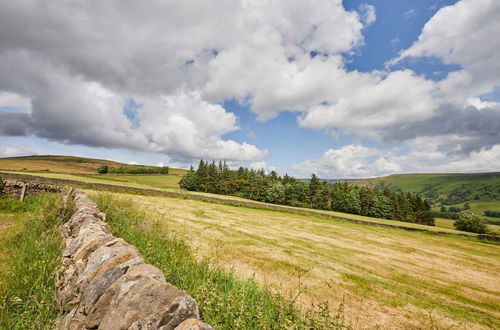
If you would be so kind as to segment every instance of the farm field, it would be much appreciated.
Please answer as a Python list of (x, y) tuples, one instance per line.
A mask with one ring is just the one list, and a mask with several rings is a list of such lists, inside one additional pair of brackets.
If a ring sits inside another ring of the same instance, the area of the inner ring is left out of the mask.
[[(454, 229), (454, 225), (453, 225), (455, 220), (440, 218), (435, 218), (435, 224), (437, 228), (443, 228)], [(488, 224), (488, 228), (489, 228), (492, 234), (500, 235), (500, 225)]]
[[(395, 229), (368, 226), (314, 216), (300, 215), (284, 212), (232, 206), (187, 199), (112, 193), (117, 203), (130, 204), (147, 214), (145, 226), (153, 226), (167, 235), (181, 238), (189, 243), (194, 254), (201, 258), (209, 258), (213, 264), (235, 272), (239, 277), (253, 277), (261, 283), (282, 294), (302, 308), (310, 308), (314, 304), (328, 304), (334, 312), (342, 306), (347, 323), (355, 328), (420, 328), (445, 327), (468, 328), (498, 328), (500, 324), (500, 278), (500, 245), (482, 242), (477, 239), (412, 232)], [(94, 198), (100, 193), (89, 191)]]
[(169, 174), (153, 175), (154, 174), (145, 175), (113, 174), (102, 174), (86, 175), (62, 173), (38, 172), (35, 173), (31, 172), (7, 171), (2, 171), (6, 173), (14, 173), (26, 175), (30, 175), (47, 178), (71, 180), (79, 181), (85, 183), (98, 183), (122, 186), (126, 186), (139, 188), (150, 189), (173, 190), (178, 191), (179, 188), (178, 183), (182, 176)]
[(86, 179), (91, 180), (96, 180), (100, 181), (104, 183), (125, 185), (130, 186), (142, 187), (151, 188), (157, 188), (169, 190), (178, 190), (179, 186), (178, 184), (181, 178), (181, 175), (174, 175), (170, 174), (166, 175), (135, 175), (113, 174), (107, 174), (105, 175), (98, 175), (88, 176), (85, 178), (78, 178), (78, 180)]
[[(122, 166), (128, 166), (128, 164), (121, 163), (116, 161), (68, 156), (63, 156), (48, 155), (44, 156), (30, 156), (22, 157), (0, 158), (0, 170), (10, 171), (35, 172), (46, 172), (72, 174), (84, 174), (88, 175), (97, 174), (97, 170), (101, 165), (106, 165), (110, 168), (118, 168)], [(175, 168), (170, 168), (169, 174), (180, 176), (187, 172), (187, 170)]]
[[(251, 203), (257, 207), (266, 207), (270, 205), (292, 212), (301, 212), (305, 211), (337, 217), (370, 223), (421, 229), (432, 231), (475, 236), (475, 234), (456, 230), (446, 222), (437, 222), (435, 226), (429, 226), (418, 224), (377, 218), (325, 210), (311, 209), (280, 205), (268, 204), (263, 202), (255, 201), (233, 196), (222, 195), (200, 192), (185, 192), (180, 191), (181, 196), (185, 198), (195, 198), (200, 197), (217, 198), (222, 203), (226, 202), (231, 203), (236, 202)], [(180, 177), (172, 175), (95, 175), (89, 176), (85, 175), (53, 173), (23, 173), (24, 174), (47, 178), (58, 179), (74, 180), (86, 183), (94, 183), (115, 185), (118, 189), (121, 187), (130, 187), (144, 189), (153, 189), (161, 191), (179, 192), (179, 188), (177, 183)], [(494, 232), (496, 226), (488, 225)], [(10, 172), (14, 174), (19, 172)]]
[(62, 173), (78, 173), (83, 174), (96, 173), (98, 167), (105, 165), (112, 167), (118, 167), (124, 164), (122, 164), (117, 162), (104, 160), (67, 156), (29, 156), (25, 157), (0, 158), (0, 169), (7, 170), (39, 171), (48, 171)]
[[(30, 156), (28, 157), (0, 158), (0, 170), (9, 171), (30, 175), (35, 175), (49, 178), (74, 180), (89, 183), (98, 183), (147, 189), (154, 189), (170, 191), (179, 191), (178, 183), (187, 170), (171, 168), (168, 175), (112, 174), (96, 174), (97, 168), (102, 165), (107, 165), (111, 167), (118, 167), (126, 164), (105, 160), (67, 156)], [(377, 178), (356, 180), (352, 183), (374, 187), (381, 183), (415, 193), (421, 192), (425, 187), (432, 186), (444, 197), (462, 184), (470, 184), (477, 188), (483, 185), (500, 184), (500, 173), (494, 173), (478, 174), (414, 174), (394, 175)], [(500, 210), (500, 200), (485, 200), (481, 199), (468, 202), (472, 212), (482, 214), (487, 210)], [(315, 210), (337, 216), (351, 218), (357, 220), (394, 224), (393, 220), (385, 220), (327, 211)], [(449, 221), (437, 221), (435, 227), (422, 227), (446, 231), (457, 232)], [(488, 226), (492, 232), (498, 234), (500, 230), (497, 223), (500, 219), (482, 216), (491, 222)], [(221, 199), (221, 195), (195, 192), (189, 194), (204, 196), (214, 196)], [(247, 201), (246, 199), (230, 196), (223, 196), (224, 199), (240, 201)], [(420, 228), (420, 225), (408, 223), (399, 224), (404, 226)], [(454, 206), (463, 207), (463, 203), (454, 204)], [(433, 210), (439, 210), (438, 205)]]
[[(108, 184), (117, 186), (118, 189), (121, 186), (138, 188), (143, 189), (153, 189), (163, 191), (179, 192), (179, 188), (178, 183), (181, 177), (177, 175), (133, 175), (123, 174), (87, 175), (41, 172), (34, 173), (26, 172), (22, 172), (22, 174), (46, 178), (72, 180), (88, 183)], [(465, 234), (474, 236), (476, 234), (459, 231), (454, 229), (453, 224), (450, 220), (436, 221), (436, 226), (427, 226), (419, 224), (376, 218), (338, 212), (314, 209), (307, 209), (289, 206), (284, 206), (280, 205), (279, 207), (293, 212), (298, 210), (299, 212), (305, 210), (337, 217), (372, 223), (376, 223), (422, 229), (431, 231), (446, 232), (457, 234)], [(225, 200), (239, 202), (251, 202), (257, 206), (261, 205), (265, 207), (269, 204), (233, 196), (222, 195), (200, 192), (181, 192), (188, 199), (188, 194), (192, 197), (198, 196), (202, 197), (213, 197)], [(493, 234), (498, 234), (500, 231), (500, 226), (489, 224), (488, 225)], [(21, 173), (16, 171), (3, 171), (7, 173)]]

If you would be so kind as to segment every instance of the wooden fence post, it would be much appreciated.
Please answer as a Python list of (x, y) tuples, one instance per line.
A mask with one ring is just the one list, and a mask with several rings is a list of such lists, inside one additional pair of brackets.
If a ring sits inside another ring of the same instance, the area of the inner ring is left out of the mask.
[(27, 185), (24, 183), (22, 187), (20, 198), (20, 201), (24, 201), (25, 196), (27, 188)]

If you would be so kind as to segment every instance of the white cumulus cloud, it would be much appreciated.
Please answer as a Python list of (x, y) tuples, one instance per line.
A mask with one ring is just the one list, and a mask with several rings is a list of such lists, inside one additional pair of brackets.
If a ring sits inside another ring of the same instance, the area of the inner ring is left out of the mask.
[[(260, 119), (269, 119), (281, 110), (300, 109), (314, 102), (321, 102), (326, 89), (310, 94), (318, 84), (313, 83), (317, 73), (326, 68), (333, 72), (342, 65), (341, 53), (348, 52), (362, 43), (362, 26), (374, 20), (374, 9), (366, 6), (362, 19), (356, 11), (345, 11), (341, 0), (207, 1), (192, 0), (151, 2), (114, 0), (103, 2), (31, 1), (21, 2), (0, 1), (0, 106), (28, 105), (25, 100), (31, 100), (30, 113), (0, 113), (0, 135), (33, 135), (69, 144), (161, 152), (180, 160), (202, 157), (244, 161), (257, 161), (265, 157), (266, 152), (249, 143), (240, 143), (224, 138), (224, 134), (238, 129), (235, 117), (216, 103), (235, 98), (249, 103)], [(130, 98), (142, 106), (135, 109), (133, 123), (122, 111)], [(317, 58), (311, 56), (312, 51), (319, 54)]]
[(397, 162), (391, 159), (392, 153), (388, 151), (385, 151), (360, 145), (347, 145), (339, 149), (329, 149), (319, 158), (310, 160), (294, 166), (293, 170), (296, 175), (303, 177), (310, 175), (310, 173), (314, 173), (323, 178), (356, 178), (385, 175), (400, 172), (401, 168)]

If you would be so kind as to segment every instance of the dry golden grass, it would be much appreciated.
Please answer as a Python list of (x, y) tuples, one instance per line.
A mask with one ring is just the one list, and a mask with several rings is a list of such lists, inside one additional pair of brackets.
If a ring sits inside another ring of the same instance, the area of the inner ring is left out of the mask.
[[(22, 172), (22, 174), (55, 179), (62, 179), (80, 181), (86, 183), (93, 183), (106, 184), (144, 189), (154, 189), (162, 191), (179, 192), (183, 193), (186, 197), (191, 198), (187, 195), (221, 199), (222, 200), (240, 202), (250, 202), (258, 207), (259, 205), (268, 206), (269, 204), (262, 202), (246, 199), (234, 196), (222, 195), (201, 192), (181, 191), (178, 184), (182, 176), (179, 174), (186, 170), (178, 169), (171, 169), (171, 174), (165, 175), (154, 175), (106, 174), (81, 175), (77, 173), (63, 173), (39, 172), (35, 173), (27, 172)], [(311, 209), (305, 209), (309, 212), (313, 212), (352, 220), (396, 226), (423, 229), (427, 231), (447, 232), (450, 233), (474, 236), (477, 234), (455, 230), (453, 226), (452, 220), (436, 218), (436, 226), (430, 226), (393, 220), (382, 219), (358, 215), (325, 210)], [(283, 205), (272, 205), (275, 207), (283, 208), (292, 212), (297, 211), (302, 212), (304, 208), (295, 207)], [(488, 225), (493, 234), (500, 234), (500, 226), (492, 225)], [(19, 173), (16, 170), (11, 173)], [(7, 173), (10, 171), (3, 171)]]
[(70, 173), (57, 173), (45, 172), (41, 173), (10, 171), (2, 171), (0, 172), (8, 173), (28, 175), (45, 178), (70, 180), (79, 181), (83, 183), (94, 183), (147, 189), (153, 189), (171, 191), (179, 191), (178, 183), (182, 177), (178, 175), (162, 175), (152, 174), (148, 175), (112, 174), (99, 174), (85, 175)]
[(65, 173), (76, 173), (85, 174), (96, 173), (96, 169), (101, 165), (97, 164), (68, 163), (45, 160), (36, 160), (14, 159), (0, 159), (0, 169), (7, 170), (12, 170), (17, 171), (21, 170), (32, 171), (43, 171), (48, 170), (52, 172)]
[[(437, 228), (441, 228), (454, 229), (454, 224), (455, 220), (448, 219), (442, 218), (435, 218), (435, 223)], [(492, 234), (500, 235), (500, 225), (488, 224), (488, 227)]]
[[(500, 328), (500, 245), (483, 243), (473, 239), (412, 232), (357, 224), (283, 212), (237, 207), (184, 199), (133, 195), (133, 201), (150, 216), (151, 222), (160, 221), (169, 235), (177, 235), (187, 240), (197, 256), (211, 258), (213, 263), (231, 270), (241, 277), (253, 277), (305, 308), (313, 304), (328, 303), (334, 311), (343, 301), (347, 320), (354, 328), (397, 328), (416, 329), (437, 327), (486, 328)], [(126, 195), (114, 195), (131, 198)]]
[[(29, 157), (0, 158), (0, 169), (11, 171), (49, 171), (54, 173), (79, 174), (96, 174), (99, 167), (103, 165), (107, 165), (111, 168), (117, 168), (125, 164), (117, 162), (105, 160), (85, 158), (66, 156), (33, 156)], [(169, 172), (170, 174), (179, 176), (183, 175), (188, 171), (183, 169), (171, 168)]]

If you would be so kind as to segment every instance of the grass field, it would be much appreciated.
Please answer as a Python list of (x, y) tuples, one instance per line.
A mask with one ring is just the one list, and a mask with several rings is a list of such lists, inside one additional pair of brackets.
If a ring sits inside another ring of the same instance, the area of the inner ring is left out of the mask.
[(54, 320), (59, 314), (55, 304), (54, 274), (59, 262), (61, 250), (61, 238), (58, 227), (61, 222), (59, 211), (59, 194), (46, 194), (34, 197), (30, 196), (23, 202), (4, 196), (0, 196), (0, 329), (50, 329)]
[[(100, 183), (129, 186), (138, 188), (155, 189), (174, 191), (179, 191), (178, 183), (187, 170), (175, 168), (171, 168), (168, 175), (130, 175), (114, 174), (98, 175), (95, 170), (102, 165), (107, 165), (111, 167), (118, 167), (126, 164), (105, 160), (66, 156), (27, 156), (29, 157), (0, 158), (0, 170), (21, 172), (25, 174), (34, 174), (45, 177), (67, 179), (91, 183)], [(385, 177), (357, 180), (352, 183), (374, 187), (382, 183), (390, 186), (399, 188), (405, 191), (420, 193), (430, 186), (439, 193), (441, 198), (445, 198), (454, 190), (465, 184), (471, 184), (473, 192), (487, 185), (500, 186), (500, 173), (485, 173), (483, 174), (415, 174), (393, 175)], [(500, 210), (500, 200), (492, 200), (481, 196), (479, 200), (470, 200), (469, 204), (472, 212), (482, 215), (486, 210)], [(499, 223), (499, 218), (482, 217), (493, 223)], [(457, 206), (463, 208), (463, 202), (447, 206)], [(434, 210), (439, 210), (439, 205), (435, 204)], [(239, 199), (235, 197), (226, 196), (223, 198)], [(449, 228), (449, 226), (442, 227), (439, 223), (436, 227)], [(493, 225), (489, 227), (497, 232)]]
[[(454, 220), (448, 219), (439, 218), (435, 218), (435, 223), (437, 228), (441, 228), (454, 229)], [(489, 228), (492, 234), (500, 235), (500, 226), (498, 225), (488, 224), (488, 228)]]
[[(22, 157), (0, 158), (0, 169), (10, 171), (43, 172), (78, 174), (96, 174), (99, 167), (103, 165), (106, 165), (112, 168), (117, 168), (123, 165), (128, 165), (114, 161), (88, 158), (68, 156), (61, 156), (47, 155), (45, 156), (30, 156)], [(172, 167), (168, 173), (175, 175), (182, 175), (188, 170), (173, 168)]]
[[(10, 237), (14, 236), (19, 229), (21, 225), (22, 221), (20, 214), (4, 213), (0, 213), (0, 242), (6, 242)], [(5, 263), (8, 257), (8, 250), (0, 248), (0, 269), (5, 269)], [(4, 284), (4, 283), (0, 282), (0, 292)]]
[(39, 172), (35, 173), (31, 172), (7, 171), (2, 171), (6, 173), (18, 173), (26, 175), (31, 175), (41, 177), (57, 179), (73, 180), (88, 183), (98, 183), (149, 189), (157, 189), (173, 191), (178, 191), (179, 189), (178, 183), (182, 176), (173, 174), (163, 175), (140, 175), (118, 174), (97, 174), (89, 175), (77, 174), (59, 173)]
[[(181, 177), (176, 175), (119, 175), (115, 174), (95, 175), (87, 175), (56, 173), (34, 173), (24, 172), (21, 174), (31, 175), (48, 178), (72, 180), (88, 183), (110, 184), (118, 187), (122, 186), (147, 189), (152, 189), (179, 192), (178, 182)], [(370, 223), (402, 226), (406, 227), (423, 229), (433, 231), (446, 232), (458, 234), (471, 234), (455, 230), (453, 226), (449, 222), (443, 221), (437, 221), (435, 227), (392, 220), (382, 219), (331, 211), (306, 209), (306, 210), (337, 217), (368, 222)], [(237, 201), (248, 202), (249, 200), (243, 198), (232, 196), (223, 196), (214, 194), (198, 192), (189, 192), (190, 195), (203, 197), (207, 196), (222, 199), (229, 201)], [(292, 212), (305, 210), (302, 208), (284, 206), (280, 206), (283, 208)], [(489, 228), (494, 233), (500, 232), (499, 226), (489, 224)], [(268, 204), (251, 200), (252, 204), (265, 206)], [(10, 172), (14, 174), (20, 172)]]
[(95, 179), (107, 183), (149, 188), (157, 188), (169, 190), (178, 190), (179, 186), (178, 184), (182, 176), (169, 174), (170, 175), (130, 175), (108, 174), (105, 175), (101, 175), (89, 176), (85, 178), (79, 178), (79, 180), (86, 179)]
[(186, 199), (134, 195), (118, 194), (112, 194), (117, 203), (132, 204), (139, 210), (146, 212), (143, 226), (150, 226), (170, 237), (176, 237), (186, 240), (197, 258), (209, 258), (211, 263), (235, 272), (240, 278), (253, 278), (283, 295), (304, 310), (319, 304), (329, 304), (334, 311), (343, 305), (346, 323), (355, 328), (403, 328), (410, 329), (446, 327), (471, 328), (500, 328), (500, 245), (482, 242), (475, 239), (411, 232), (395, 229), (375, 227), (284, 212), (232, 206)]
[(153, 264), (164, 272), (167, 281), (181, 288), (198, 301), (201, 318), (216, 328), (222, 330), (240, 329), (244, 330), (265, 329), (346, 329), (341, 308), (329, 314), (324, 307), (319, 309), (303, 311), (296, 307), (292, 301), (285, 299), (280, 295), (272, 292), (267, 287), (260, 284), (253, 278), (237, 278), (232, 272), (227, 272), (211, 263), (209, 259), (199, 260), (193, 255), (185, 241), (174, 235), (169, 235), (164, 230), (163, 224), (159, 223), (151, 224), (146, 213), (133, 207), (129, 202), (122, 200), (116, 200), (111, 194), (99, 194), (96, 199), (101, 210), (106, 211), (106, 218), (114, 235), (124, 238), (128, 242), (135, 245), (147, 262)]
[(47, 171), (61, 173), (78, 173), (85, 174), (96, 173), (98, 167), (105, 165), (113, 167), (118, 167), (122, 165), (121, 163), (110, 161), (94, 159), (66, 156), (29, 156), (27, 157), (0, 158), (0, 169), (9, 170), (40, 171)]

